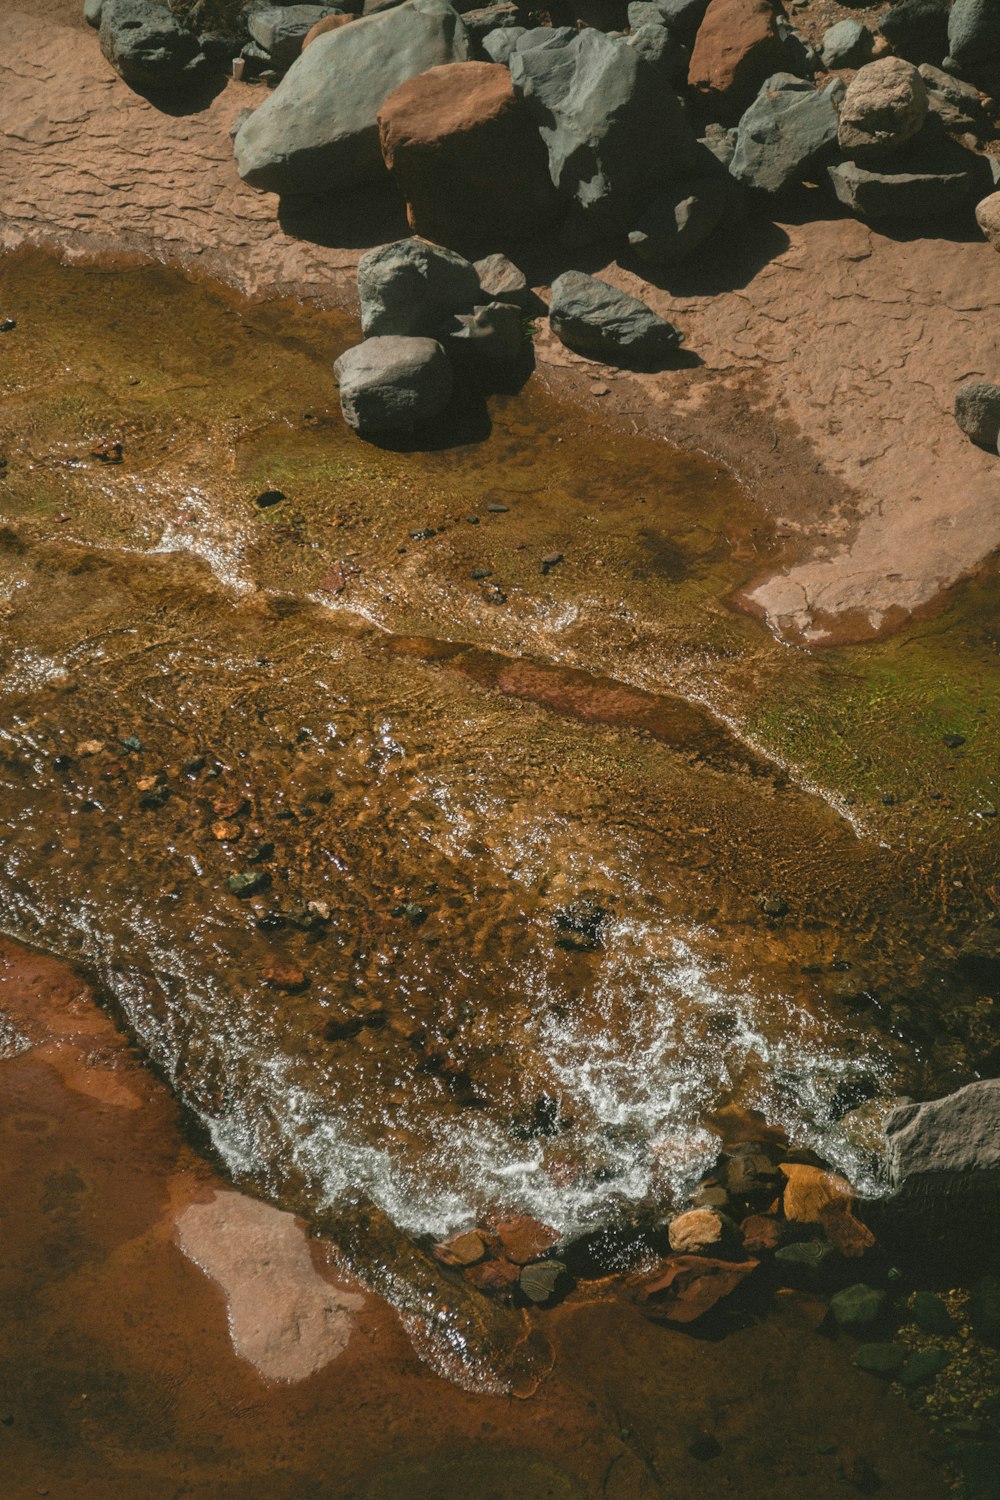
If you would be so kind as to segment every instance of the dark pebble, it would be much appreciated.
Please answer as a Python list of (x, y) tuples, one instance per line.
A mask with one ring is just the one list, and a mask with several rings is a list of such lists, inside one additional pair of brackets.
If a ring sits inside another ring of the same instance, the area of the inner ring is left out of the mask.
[(487, 511), (492, 514), (499, 514), (508, 513), (510, 507), (498, 502), (489, 502), (486, 507)]
[(139, 807), (145, 810), (157, 810), (163, 807), (170, 798), (170, 789), (165, 786), (157, 786), (142, 794), (139, 799)]
[(896, 801), (894, 794), (888, 792), (883, 794), (882, 799), (881, 798), (883, 805), (888, 806), (894, 805)]
[(13, 331), (16, 327), (16, 320), (9, 318), (7, 318), (0, 321), (0, 333), (5, 333)]
[(68, 770), (71, 766), (73, 762), (71, 757), (67, 755), (61, 754), (54, 757), (53, 763), (54, 769), (60, 772)]
[(480, 524), (480, 517), (473, 515), (469, 515), (465, 517), (467, 524), (474, 525)]
[(563, 554), (557, 552), (553, 552), (546, 555), (541, 559), (540, 570), (543, 576), (548, 574), (552, 569), (560, 564), (563, 560)]
[(700, 1434), (688, 1444), (688, 1450), (689, 1455), (699, 1461), (707, 1461), (720, 1455), (722, 1451), (721, 1446), (716, 1438), (709, 1434)]
[(248, 851), (246, 857), (250, 863), (257, 863), (257, 862), (270, 859), (274, 853), (274, 844), (270, 841), (264, 841)]
[(231, 893), (241, 898), (248, 897), (268, 888), (271, 883), (271, 876), (265, 871), (245, 871), (228, 876), (227, 885)]
[(946, 733), (942, 738), (942, 743), (946, 748), (953, 749), (957, 748), (965, 744), (966, 740), (964, 735), (957, 733)]
[(266, 490), (257, 495), (254, 502), (258, 508), (265, 509), (284, 501), (286, 497), (284, 493), (276, 489), (274, 490)]
[(789, 910), (788, 904), (782, 896), (773, 892), (760, 893), (756, 898), (758, 909), (766, 916), (776, 918), (786, 915)]
[(492, 570), (488, 568), (474, 568), (471, 572), (471, 576), (473, 580), (480, 581), (487, 579), (491, 576)]
[(182, 770), (185, 775), (192, 776), (196, 776), (205, 768), (206, 760), (204, 756), (197, 756), (186, 759), (182, 764)]
[(428, 527), (410, 533), (412, 539), (417, 540), (423, 540), (431, 538), (436, 534), (435, 528)]

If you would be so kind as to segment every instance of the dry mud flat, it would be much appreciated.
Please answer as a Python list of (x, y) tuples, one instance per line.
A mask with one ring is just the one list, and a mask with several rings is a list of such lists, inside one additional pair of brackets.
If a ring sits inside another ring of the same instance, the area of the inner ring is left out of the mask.
[[(955, 389), (964, 379), (996, 377), (1000, 260), (971, 225), (891, 238), (835, 213), (823, 199), (809, 222), (757, 227), (740, 243), (655, 288), (616, 267), (588, 266), (640, 296), (682, 328), (701, 365), (663, 375), (615, 377), (608, 398), (591, 395), (589, 383), (608, 374), (542, 336), (537, 349), (543, 375), (566, 369), (583, 400), (655, 428), (682, 445), (705, 447), (733, 466), (796, 544), (797, 561), (746, 589), (743, 602), (786, 638), (814, 643), (882, 634), (916, 611), (932, 607), (950, 585), (981, 567), (1000, 544), (995, 458), (966, 442), (950, 415)], [(277, 199), (243, 186), (233, 165), (228, 128), (239, 111), (260, 101), (261, 89), (230, 82), (197, 114), (164, 114), (120, 83), (84, 26), (75, 0), (15, 0), (0, 18), (0, 221), (4, 242), (53, 241), (78, 255), (141, 253), (199, 268), (255, 296), (283, 292), (354, 308), (353, 270), (363, 248), (404, 233), (401, 214), (382, 201), (353, 203), (318, 233), (290, 221)], [(540, 285), (554, 268), (530, 267)]]
[(0, 1455), (5, 1499), (214, 1500), (250, 1495), (256, 1500), (390, 1500), (501, 1500), (586, 1497), (695, 1499), (706, 1487), (756, 1500), (778, 1495), (832, 1500), (878, 1479), (883, 1495), (931, 1500), (948, 1492), (942, 1473), (927, 1455), (927, 1431), (887, 1387), (851, 1366), (852, 1340), (826, 1338), (809, 1327), (809, 1304), (789, 1297), (767, 1320), (714, 1344), (648, 1322), (636, 1307), (596, 1295), (545, 1315), (555, 1364), (530, 1401), (468, 1393), (438, 1377), (417, 1359), (394, 1312), (336, 1271), (324, 1245), (309, 1241), (299, 1220), (232, 1191), (185, 1141), (176, 1105), (98, 1008), (88, 984), (63, 964), (2, 941), (0, 983), (4, 1253), (0, 1279), (5, 1335), (0, 1364)]

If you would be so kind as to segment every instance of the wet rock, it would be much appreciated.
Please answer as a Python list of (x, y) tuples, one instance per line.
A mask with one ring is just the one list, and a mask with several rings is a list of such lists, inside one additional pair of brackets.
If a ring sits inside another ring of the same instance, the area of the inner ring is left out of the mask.
[(738, 1198), (746, 1198), (765, 1193), (773, 1198), (778, 1182), (778, 1169), (764, 1151), (744, 1150), (734, 1153), (725, 1165), (725, 1183), (729, 1193)]
[(227, 885), (230, 892), (239, 898), (244, 899), (267, 889), (271, 883), (271, 876), (265, 871), (256, 870), (235, 873), (228, 878)]
[(911, 1314), (915, 1323), (924, 1332), (940, 1336), (948, 1336), (954, 1332), (954, 1321), (943, 1299), (930, 1291), (918, 1291), (914, 1297), (911, 1308)]
[(776, 892), (770, 891), (761, 893), (755, 898), (758, 909), (766, 916), (773, 918), (779, 918), (787, 914), (790, 910), (788, 903), (782, 895)]
[(623, 230), (646, 196), (673, 178), (691, 170), (695, 160), (695, 138), (676, 95), (662, 77), (659, 68), (623, 42), (590, 28), (577, 32), (551, 32), (549, 39), (527, 49), (523, 40), (509, 60), (514, 92), (523, 100), (546, 145), (551, 179), (565, 200), (572, 201), (575, 211), (573, 231), (580, 241)]
[(206, 73), (207, 62), (194, 35), (163, 5), (151, 0), (104, 0), (101, 11), (99, 39), (103, 55), (129, 86), (140, 91), (170, 93), (188, 88)]
[(518, 306), (523, 311), (528, 311), (535, 306), (537, 299), (528, 284), (524, 273), (505, 256), (498, 252), (475, 262), (474, 269), (478, 277), (482, 292), (489, 300)]
[(976, 983), (994, 985), (1000, 978), (1000, 920), (994, 920), (979, 925), (966, 935), (959, 948), (958, 959), (959, 966)]
[(469, 40), (459, 17), (444, 0), (406, 0), (391, 11), (361, 18), (318, 37), (301, 54), (280, 83), (238, 132), (233, 146), (241, 178), (264, 191), (288, 194), (334, 194), (379, 179), (385, 171), (379, 144), (377, 115), (388, 95), (408, 79), (438, 65), (469, 58)]
[(877, 1322), (885, 1307), (886, 1294), (883, 1290), (860, 1283), (848, 1287), (834, 1294), (830, 1299), (829, 1310), (838, 1326), (850, 1330), (866, 1328)]
[(552, 920), (558, 935), (556, 939), (556, 945), (573, 951), (595, 951), (603, 945), (603, 928), (609, 914), (595, 902), (581, 899), (555, 911)]
[(515, 95), (508, 69), (488, 62), (458, 62), (431, 69), (399, 86), (384, 102), (378, 116), (382, 155), (407, 203), (408, 220), (415, 232), (445, 244), (465, 243), (473, 239), (529, 238), (546, 231), (560, 211), (560, 201), (549, 175), (547, 153), (527, 109)]
[(778, 1249), (785, 1234), (780, 1221), (771, 1215), (751, 1215), (741, 1223), (741, 1231), (744, 1250), (751, 1255), (760, 1256)]
[(783, 1212), (789, 1221), (810, 1224), (822, 1224), (822, 1212), (827, 1205), (840, 1201), (852, 1202), (853, 1193), (849, 1183), (839, 1175), (808, 1165), (781, 1162), (779, 1170), (786, 1180), (783, 1197)]
[(678, 1324), (684, 1324), (696, 1321), (737, 1289), (757, 1269), (757, 1260), (734, 1263), (701, 1256), (681, 1255), (667, 1262), (665, 1266), (643, 1281), (639, 1287), (638, 1298), (649, 1317)]
[(901, 0), (880, 17), (878, 25), (882, 34), (899, 55), (912, 62), (940, 63), (948, 51), (948, 13), (951, 0)]
[(730, 166), (732, 176), (749, 187), (772, 194), (777, 194), (804, 181), (834, 148), (838, 137), (838, 107), (847, 92), (841, 79), (834, 79), (820, 92), (809, 83), (784, 72), (775, 75), (766, 82), (757, 98), (740, 120), (735, 151)]
[(862, 1345), (855, 1351), (854, 1362), (860, 1369), (884, 1379), (891, 1380), (899, 1376), (906, 1362), (908, 1351), (905, 1345), (890, 1343), (871, 1343)]
[(928, 1383), (950, 1364), (950, 1357), (947, 1351), (939, 1349), (925, 1349), (911, 1354), (901, 1377), (902, 1384), (909, 1390)]
[(671, 1250), (683, 1254), (694, 1254), (719, 1247), (724, 1239), (731, 1237), (732, 1225), (719, 1213), (707, 1208), (696, 1208), (676, 1216), (668, 1225), (668, 1239)]
[(467, 1266), (463, 1273), (467, 1282), (479, 1290), (490, 1295), (509, 1295), (519, 1283), (521, 1268), (509, 1260), (501, 1258), (493, 1260), (485, 1260), (475, 1265)]
[(235, 820), (219, 820), (211, 825), (210, 831), (213, 838), (220, 842), (234, 842), (240, 839), (243, 833), (243, 826)]
[(843, 1256), (850, 1259), (860, 1258), (875, 1246), (876, 1238), (872, 1231), (852, 1213), (849, 1199), (838, 1199), (825, 1204), (820, 1210), (820, 1222), (828, 1241)]
[(886, 57), (861, 68), (846, 91), (841, 107), (838, 134), (839, 145), (845, 153), (861, 162), (880, 161), (891, 155), (915, 137), (923, 125), (929, 109), (924, 80), (913, 65), (900, 58)]
[(556, 1301), (569, 1284), (565, 1264), (551, 1260), (544, 1260), (525, 1266), (521, 1271), (518, 1283), (520, 1290), (527, 1300), (536, 1305), (547, 1305)]
[(682, 341), (683, 335), (639, 300), (610, 286), (606, 282), (578, 271), (569, 271), (556, 278), (551, 288), (550, 323), (553, 331), (564, 344), (578, 352), (611, 362), (622, 358), (653, 361), (670, 356)]
[[(889, 173), (863, 167), (853, 162), (845, 162), (828, 167), (827, 172), (837, 199), (861, 218), (875, 222), (886, 221), (918, 222), (943, 217), (959, 211), (968, 201), (972, 188), (969, 164), (942, 151), (929, 151), (907, 160), (907, 170)], [(972, 163), (971, 153), (961, 152)]]
[(482, 1235), (476, 1229), (454, 1235), (434, 1246), (432, 1252), (435, 1258), (442, 1264), (455, 1267), (465, 1267), (475, 1265), (484, 1259), (487, 1253), (487, 1245)]
[(639, 259), (650, 264), (675, 264), (687, 258), (707, 241), (723, 220), (731, 198), (725, 183), (716, 178), (685, 179), (654, 196), (644, 208), (628, 236), (629, 244)]
[[(954, 408), (955, 418), (960, 428), (974, 443), (993, 452), (997, 451), (1000, 434), (1000, 385), (983, 381), (968, 381), (959, 387), (955, 397)], [(996, 195), (998, 209), (1000, 209), (1000, 194)]]
[(247, 26), (250, 36), (268, 55), (274, 66), (283, 71), (290, 67), (301, 52), (305, 38), (318, 22), (331, 15), (341, 15), (343, 11), (331, 6), (309, 4), (270, 5), (251, 11), (247, 18)]
[(504, 1221), (496, 1226), (496, 1232), (506, 1257), (514, 1264), (520, 1266), (541, 1258), (558, 1241), (558, 1232), (526, 1214), (510, 1220)]
[(104, 742), (96, 739), (89, 739), (79, 743), (74, 750), (77, 757), (84, 758), (91, 757), (101, 753), (104, 748)]
[(949, 16), (948, 29), (948, 48), (950, 56), (964, 70), (973, 76), (994, 75), (1000, 67), (1000, 10), (993, 0), (954, 0)]
[(737, 119), (749, 105), (767, 78), (788, 66), (789, 59), (777, 23), (777, 12), (770, 0), (711, 0), (697, 34), (689, 72), (689, 83), (712, 110), (715, 117), (725, 124)]
[(347, 424), (361, 435), (406, 434), (439, 414), (447, 406), (453, 391), (452, 369), (441, 345), (430, 338), (387, 336), (366, 339), (363, 343), (349, 350), (335, 362), (334, 372), (339, 384), (342, 413)]
[(308, 987), (308, 977), (300, 967), (288, 961), (278, 960), (267, 965), (262, 972), (263, 983), (268, 987), (288, 993), (297, 993)]
[(368, 251), (359, 260), (357, 276), (362, 328), (367, 339), (377, 335), (399, 335), (434, 339), (450, 327), (455, 316), (470, 312), (483, 298), (473, 264), (449, 249), (418, 239), (404, 239)]
[(820, 1290), (829, 1286), (836, 1278), (840, 1264), (839, 1254), (833, 1246), (823, 1240), (811, 1240), (784, 1245), (775, 1252), (774, 1262), (790, 1280), (792, 1285)]
[(836, 24), (827, 30), (822, 38), (821, 57), (826, 69), (842, 69), (859, 67), (870, 59), (873, 40), (872, 34), (863, 24), (855, 20), (847, 19)]

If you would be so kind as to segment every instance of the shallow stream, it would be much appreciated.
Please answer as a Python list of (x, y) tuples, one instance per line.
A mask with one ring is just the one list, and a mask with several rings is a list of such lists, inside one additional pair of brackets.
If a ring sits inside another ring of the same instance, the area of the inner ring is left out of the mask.
[(548, 395), (539, 381), (458, 412), (416, 453), (365, 446), (342, 427), (329, 365), (356, 334), (346, 317), (279, 304), (249, 305), (156, 267), (84, 270), (24, 255), (0, 264), (2, 305), (18, 322), (0, 345), (0, 915), (6, 932), (82, 962), (200, 1125), (234, 1179), (333, 1225), (349, 1202), (365, 1211), (343, 1220), (351, 1258), (407, 1302), (405, 1241), (358, 1245), (369, 1208), (395, 1233), (436, 1236), (501, 1212), (529, 1211), (567, 1235), (663, 1215), (715, 1156), (724, 1106), (754, 1108), (876, 1193), (880, 1175), (851, 1111), (968, 1080), (1000, 1052), (993, 1013), (963, 987), (952, 960), (964, 931), (995, 909), (999, 627), (995, 576), (964, 586), (950, 610), (881, 644), (812, 654), (780, 645), (726, 600), (781, 553), (764, 510), (713, 461), (605, 427)]

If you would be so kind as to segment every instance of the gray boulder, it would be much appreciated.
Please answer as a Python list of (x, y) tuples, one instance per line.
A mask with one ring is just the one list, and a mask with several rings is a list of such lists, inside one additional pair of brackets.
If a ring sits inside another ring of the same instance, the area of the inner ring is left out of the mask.
[(948, 51), (948, 13), (951, 0), (901, 0), (879, 18), (878, 27), (882, 34), (900, 56), (915, 62), (924, 61), (941, 62)]
[(396, 7), (321, 35), (299, 56), (274, 92), (261, 104), (236, 136), (234, 147), (239, 175), (256, 187), (279, 194), (336, 194), (378, 179), (386, 172), (379, 144), (377, 114), (386, 97), (403, 82), (437, 65), (469, 59), (470, 43), (459, 16), (444, 0), (406, 0)]
[[(827, 171), (835, 193), (840, 202), (861, 218), (876, 221), (914, 221), (929, 220), (958, 211), (968, 202), (973, 190), (973, 177), (969, 167), (945, 148), (935, 148), (908, 159), (906, 172), (880, 172), (849, 161), (829, 166)], [(971, 154), (955, 146), (957, 155), (971, 158)]]
[(84, 18), (87, 24), (96, 29), (100, 27), (103, 0), (84, 0)]
[(668, 27), (660, 24), (647, 24), (635, 29), (625, 40), (625, 44), (635, 49), (645, 60), (658, 69), (667, 84), (680, 88), (685, 85), (690, 61), (690, 52)]
[(676, 329), (639, 300), (612, 287), (602, 280), (578, 271), (569, 271), (559, 276), (552, 284), (549, 316), (551, 329), (567, 347), (592, 357), (613, 362), (621, 360), (651, 361), (663, 358), (676, 350), (683, 337)]
[(335, 6), (304, 4), (267, 6), (250, 12), (247, 18), (247, 26), (251, 37), (267, 54), (272, 64), (283, 71), (290, 67), (301, 52), (304, 38), (313, 25), (326, 16), (345, 13)]
[(148, 0), (102, 0), (99, 37), (101, 49), (106, 59), (133, 89), (153, 93), (183, 90), (199, 79), (207, 69), (207, 63), (196, 38), (164, 5)]
[(667, 25), (680, 37), (686, 40), (693, 40), (708, 7), (708, 0), (634, 0), (628, 7), (629, 24), (633, 26), (645, 24), (645, 19), (633, 20), (633, 7), (642, 16), (648, 3), (659, 15), (661, 23)]
[(1000, 9), (995, 0), (955, 0), (949, 15), (948, 38), (950, 56), (963, 68), (975, 75), (990, 74), (1000, 71)]
[(696, 141), (676, 95), (663, 78), (659, 68), (622, 40), (588, 29), (567, 35), (553, 32), (550, 39), (524, 50), (524, 40), (509, 60), (514, 89), (536, 122), (548, 150), (550, 174), (559, 191), (576, 205), (580, 238), (623, 230), (646, 196), (692, 167)]
[(839, 145), (845, 153), (859, 160), (882, 159), (912, 140), (923, 126), (929, 108), (924, 81), (915, 67), (901, 58), (887, 57), (869, 64), (859, 70), (846, 92), (840, 112)]
[(847, 93), (843, 81), (835, 78), (820, 92), (810, 83), (789, 74), (779, 74), (769, 79), (739, 122), (736, 146), (729, 169), (733, 177), (748, 186), (774, 195), (802, 182), (835, 148), (838, 135), (838, 106)]
[(822, 39), (821, 58), (824, 66), (828, 69), (854, 68), (870, 60), (873, 37), (867, 27), (855, 20), (847, 19), (836, 24), (827, 30)]
[(684, 260), (705, 243), (722, 221), (730, 204), (730, 189), (723, 179), (712, 177), (689, 180), (665, 190), (649, 202), (627, 239), (638, 258), (646, 263), (661, 265), (674, 264)]
[(965, 1267), (995, 1264), (1000, 1251), (1000, 1079), (973, 1083), (945, 1097), (927, 1103), (907, 1105), (894, 1111), (887, 1120), (885, 1131), (891, 1194), (875, 1211), (884, 1229), (926, 1262)]
[(350, 349), (334, 363), (334, 373), (339, 384), (342, 414), (349, 426), (362, 435), (406, 434), (436, 416), (447, 406), (453, 391), (452, 368), (440, 344), (434, 339), (388, 336), (372, 338)]
[(490, 31), (481, 39), (480, 48), (485, 57), (498, 64), (507, 65), (512, 54), (519, 40), (527, 34), (527, 28), (520, 26), (504, 26)]
[(457, 315), (469, 312), (483, 299), (476, 269), (457, 253), (414, 237), (387, 244), (365, 253), (358, 263), (357, 280), (363, 332), (367, 338), (377, 335), (398, 335), (436, 337), (445, 331)]

